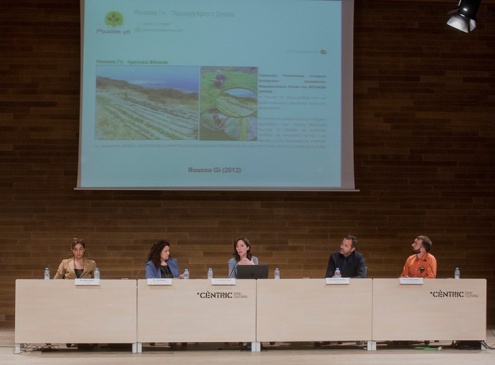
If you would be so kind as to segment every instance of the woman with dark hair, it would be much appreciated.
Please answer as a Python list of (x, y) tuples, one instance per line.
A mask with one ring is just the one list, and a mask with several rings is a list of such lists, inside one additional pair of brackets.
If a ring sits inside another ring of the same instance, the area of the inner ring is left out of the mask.
[(251, 249), (251, 245), (247, 237), (241, 236), (235, 240), (234, 245), (234, 251), (233, 256), (228, 262), (229, 278), (236, 278), (237, 274), (237, 265), (258, 265), (258, 258), (252, 255)]
[(153, 244), (149, 253), (145, 268), (146, 270), (146, 278), (183, 278), (179, 273), (178, 263), (177, 260), (170, 257), (170, 243), (164, 240), (159, 240)]
[(85, 254), (86, 246), (84, 241), (79, 238), (74, 238), (71, 247), (71, 254), (69, 259), (63, 259), (53, 279), (65, 279), (88, 278), (93, 278), (96, 267), (95, 261), (86, 259)]

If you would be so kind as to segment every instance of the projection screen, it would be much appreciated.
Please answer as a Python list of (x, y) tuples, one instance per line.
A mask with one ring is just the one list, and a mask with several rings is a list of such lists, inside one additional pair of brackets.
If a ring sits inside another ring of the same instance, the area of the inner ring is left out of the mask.
[(353, 0), (81, 0), (82, 53), (79, 166), (77, 189), (237, 190), (338, 190), (354, 190), (353, 135)]

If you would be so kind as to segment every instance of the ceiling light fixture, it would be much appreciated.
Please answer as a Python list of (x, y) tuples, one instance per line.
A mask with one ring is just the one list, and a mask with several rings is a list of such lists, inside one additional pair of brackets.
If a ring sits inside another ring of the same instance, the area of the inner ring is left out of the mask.
[(460, 0), (458, 6), (453, 10), (446, 14), (451, 15), (451, 16), (447, 23), (450, 26), (467, 33), (475, 29), (477, 20), (476, 15), (480, 5), (481, 0)]

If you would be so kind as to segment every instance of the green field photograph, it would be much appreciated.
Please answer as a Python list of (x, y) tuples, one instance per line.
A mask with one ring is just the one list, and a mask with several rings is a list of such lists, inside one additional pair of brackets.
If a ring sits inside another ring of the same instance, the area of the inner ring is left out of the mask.
[(224, 141), (257, 141), (257, 111), (258, 107), (257, 88), (258, 70), (254, 67), (201, 67), (201, 78), (200, 97), (201, 105), (199, 140)]
[(96, 87), (95, 140), (197, 140), (199, 136), (199, 67), (149, 66), (102, 66), (97, 68)]

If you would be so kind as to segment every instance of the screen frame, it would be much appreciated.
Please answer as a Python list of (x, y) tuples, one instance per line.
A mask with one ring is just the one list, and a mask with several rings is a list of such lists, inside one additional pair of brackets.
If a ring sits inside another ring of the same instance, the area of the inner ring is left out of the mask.
[(81, 186), (82, 137), (83, 105), (82, 97), (83, 93), (84, 67), (84, 40), (85, 0), (80, 0), (81, 16), (81, 69), (80, 90), (81, 94), (80, 113), (79, 153), (77, 183), (75, 190), (151, 190), (165, 191), (167, 190), (178, 191), (276, 191), (322, 191), (355, 192), (360, 190), (355, 189), (353, 133), (353, 70), (354, 64), (353, 60), (354, 14), (354, 0), (341, 0), (342, 8), (341, 59), (341, 71), (342, 75), (341, 82), (341, 178), (340, 187), (312, 186), (191, 186), (159, 186), (113, 187)]

